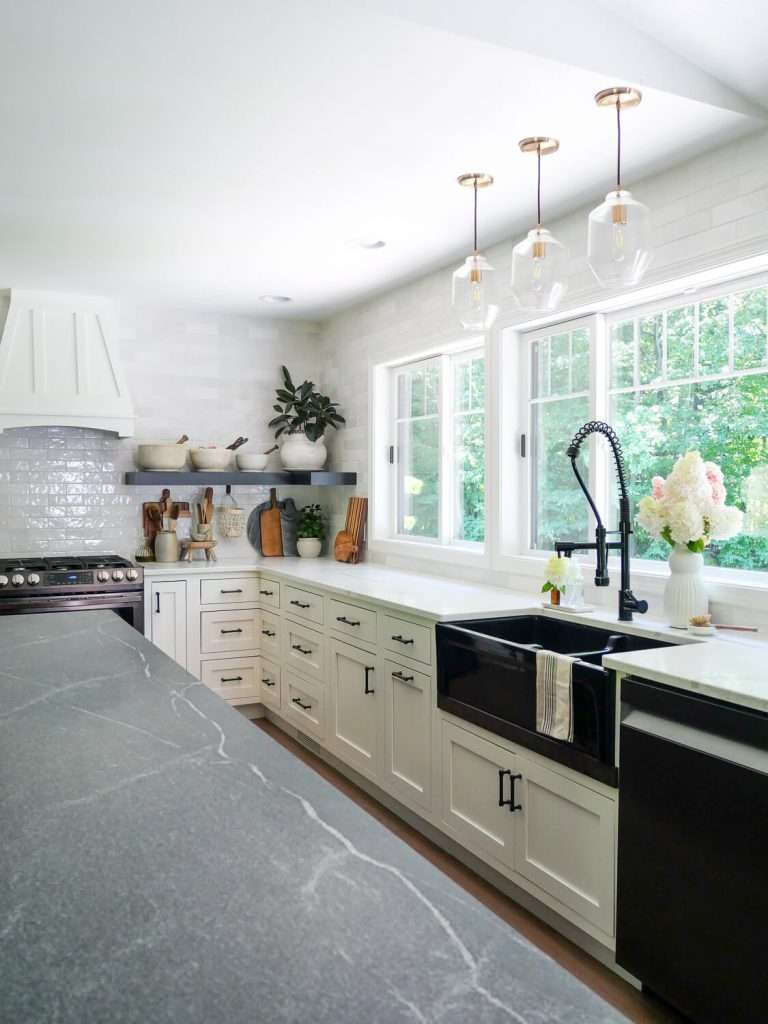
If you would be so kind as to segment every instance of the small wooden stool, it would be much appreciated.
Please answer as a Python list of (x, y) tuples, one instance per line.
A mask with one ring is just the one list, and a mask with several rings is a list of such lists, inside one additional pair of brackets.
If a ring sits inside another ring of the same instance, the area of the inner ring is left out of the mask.
[(198, 541), (190, 539), (180, 540), (181, 550), (180, 560), (185, 561), (192, 561), (192, 552), (195, 550), (201, 550), (205, 552), (205, 557), (206, 561), (217, 561), (215, 550), (217, 540)]

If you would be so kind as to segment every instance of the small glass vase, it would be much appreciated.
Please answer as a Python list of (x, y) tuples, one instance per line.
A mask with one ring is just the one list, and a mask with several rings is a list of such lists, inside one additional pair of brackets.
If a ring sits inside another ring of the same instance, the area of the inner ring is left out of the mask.
[(561, 598), (561, 594), (559, 590), (554, 588), (549, 591), (550, 597), (550, 604), (554, 607), (560, 606)]

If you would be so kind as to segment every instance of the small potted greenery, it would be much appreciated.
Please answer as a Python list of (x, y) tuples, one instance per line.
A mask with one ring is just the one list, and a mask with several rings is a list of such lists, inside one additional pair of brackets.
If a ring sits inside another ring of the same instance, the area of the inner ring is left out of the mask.
[(323, 439), (325, 431), (330, 427), (337, 428), (346, 421), (338, 411), (338, 404), (316, 390), (313, 382), (307, 380), (295, 386), (287, 367), (281, 366), (283, 385), (276, 390), (277, 401), (273, 407), (277, 414), (268, 424), (275, 429), (275, 438), (284, 437), (280, 453), (283, 466), (290, 470), (317, 470), (324, 466), (328, 454)]
[(325, 533), (325, 527), (322, 508), (316, 504), (310, 504), (301, 509), (297, 530), (297, 547), (299, 556), (306, 558), (319, 557)]

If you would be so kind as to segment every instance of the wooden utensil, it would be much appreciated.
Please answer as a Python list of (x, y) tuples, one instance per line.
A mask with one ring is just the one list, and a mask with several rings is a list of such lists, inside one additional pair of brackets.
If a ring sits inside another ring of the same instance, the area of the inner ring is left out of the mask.
[(355, 563), (359, 562), (367, 512), (367, 498), (351, 498), (348, 503), (347, 516), (344, 530), (340, 531), (335, 540), (334, 553), (336, 560), (344, 562)]
[(233, 442), (227, 446), (227, 450), (235, 451), (240, 447), (247, 443), (248, 438), (240, 436)]
[(183, 444), (189, 441), (189, 439), (188, 435), (184, 434), (177, 440), (176, 444)]
[(280, 510), (277, 504), (277, 491), (273, 487), (270, 491), (270, 508), (262, 511), (259, 520), (261, 540), (261, 554), (268, 557), (279, 557), (283, 555), (282, 531), (280, 514)]

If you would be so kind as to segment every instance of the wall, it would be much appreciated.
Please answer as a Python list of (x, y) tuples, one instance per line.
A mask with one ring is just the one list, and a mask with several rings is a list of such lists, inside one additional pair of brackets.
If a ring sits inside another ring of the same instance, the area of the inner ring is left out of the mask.
[[(663, 174), (631, 184), (633, 194), (652, 210), (654, 263), (645, 283), (652, 284), (768, 251), (768, 132), (751, 136), (676, 167)], [(450, 308), (450, 274), (462, 257), (457, 257), (451, 266), (336, 315), (323, 325), (322, 385), (341, 404), (348, 426), (332, 441), (335, 464), (358, 472), (358, 494), (369, 492), (369, 365), (461, 338)], [(569, 247), (571, 255), (567, 307), (576, 308), (607, 297), (598, 289), (586, 262), (587, 207), (549, 226)], [(487, 254), (502, 282), (508, 282), (513, 241), (488, 249)], [(495, 331), (523, 321), (508, 299), (502, 306)], [(343, 523), (345, 495), (334, 496), (333, 526)], [(471, 578), (473, 572), (446, 564), (438, 569), (443, 573)], [(510, 582), (508, 575), (481, 572), (483, 579), (503, 584)], [(435, 573), (434, 562), (421, 567)], [(603, 198), (596, 195), (593, 207)]]
[[(0, 554), (115, 552), (131, 557), (141, 536), (141, 503), (159, 498), (159, 489), (123, 485), (123, 473), (135, 467), (134, 452), (140, 440), (174, 440), (186, 432), (194, 443), (229, 443), (242, 433), (251, 439), (247, 450), (265, 450), (272, 441), (267, 426), (280, 364), (285, 362), (298, 377), (318, 375), (318, 327), (307, 323), (222, 316), (195, 316), (177, 311), (123, 308), (120, 314), (120, 349), (137, 416), (136, 437), (121, 440), (104, 432), (70, 428), (13, 429), (0, 434)], [(239, 504), (247, 510), (269, 497), (266, 488), (240, 487), (232, 491)], [(245, 538), (218, 541), (221, 556), (253, 552)], [(181, 500), (197, 501), (202, 488), (172, 488), (172, 495)], [(297, 502), (315, 500), (313, 488), (295, 492)], [(220, 504), (225, 490), (217, 487), (214, 500)], [(186, 533), (190, 521), (180, 521), (180, 533)], [(279, 465), (276, 452), (270, 465)]]

